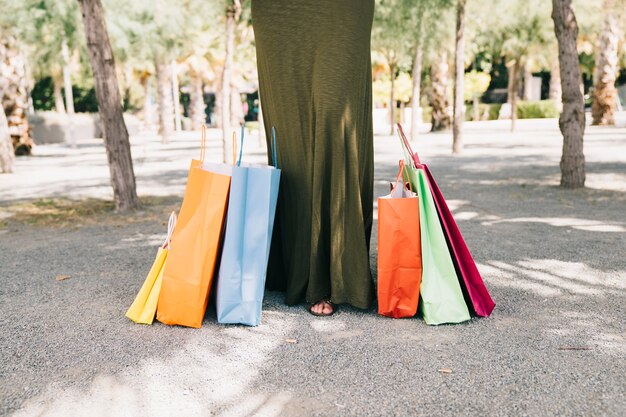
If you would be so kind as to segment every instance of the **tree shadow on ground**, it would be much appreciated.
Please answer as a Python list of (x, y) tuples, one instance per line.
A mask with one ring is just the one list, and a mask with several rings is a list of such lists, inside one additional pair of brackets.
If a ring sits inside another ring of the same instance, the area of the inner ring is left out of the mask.
[[(558, 169), (548, 157), (465, 157), (458, 159), (435, 157), (428, 161), (497, 305), (492, 317), (452, 326), (426, 326), (420, 319), (394, 320), (343, 306), (331, 319), (315, 318), (306, 313), (304, 306), (285, 307), (280, 293), (267, 292), (261, 327), (218, 326), (210, 309), (201, 330), (162, 326), (138, 326), (123, 318), (153, 258), (155, 241), (163, 234), (163, 225), (157, 222), (110, 230), (106, 225), (53, 233), (34, 229), (21, 230), (20, 245), (0, 242), (2, 265), (14, 271), (0, 286), (1, 324), (5, 335), (0, 344), (1, 355), (12, 360), (2, 368), (2, 414), (22, 408), (21, 414), (87, 414), (96, 408), (106, 414), (193, 415), (349, 415), (396, 415), (491, 414), (567, 415), (575, 410), (581, 414), (617, 415), (626, 406), (622, 391), (624, 343), (625, 283), (623, 191), (589, 189), (568, 191), (557, 188)], [(385, 195), (398, 170), (391, 162), (377, 164), (375, 196)], [(589, 171), (611, 173), (620, 164), (591, 162)], [(376, 269), (376, 223), (372, 240), (372, 267)], [(58, 283), (52, 278), (55, 273), (67, 273), (73, 278)], [(164, 174), (153, 181), (177, 181), (178, 175)]]

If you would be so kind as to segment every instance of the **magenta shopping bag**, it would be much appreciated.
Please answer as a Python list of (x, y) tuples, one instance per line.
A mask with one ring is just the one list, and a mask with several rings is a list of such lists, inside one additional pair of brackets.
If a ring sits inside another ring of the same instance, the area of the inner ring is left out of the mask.
[(416, 166), (422, 167), (427, 175), (428, 182), (445, 235), (451, 250), (452, 257), (460, 277), (460, 282), (463, 290), (469, 299), (468, 306), (474, 315), (485, 317), (489, 316), (495, 307), (495, 304), (487, 290), (473, 258), (463, 238), (443, 196), (430, 171), (426, 165), (420, 162), (417, 153), (413, 152), (400, 124), (398, 124), (398, 131), (405, 146)]

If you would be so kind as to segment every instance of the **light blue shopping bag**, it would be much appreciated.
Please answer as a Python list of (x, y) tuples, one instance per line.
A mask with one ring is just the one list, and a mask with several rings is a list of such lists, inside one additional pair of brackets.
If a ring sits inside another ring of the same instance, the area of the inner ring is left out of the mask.
[[(260, 321), (266, 274), (280, 182), (280, 170), (277, 165), (275, 132), (272, 128), (273, 146), (272, 152), (274, 166), (253, 165), (241, 164), (241, 150), (237, 165), (233, 167), (225, 234), (216, 292), (216, 309), (219, 323), (237, 323), (252, 326), (258, 325)], [(243, 146), (243, 128), (242, 130), (242, 148)]]

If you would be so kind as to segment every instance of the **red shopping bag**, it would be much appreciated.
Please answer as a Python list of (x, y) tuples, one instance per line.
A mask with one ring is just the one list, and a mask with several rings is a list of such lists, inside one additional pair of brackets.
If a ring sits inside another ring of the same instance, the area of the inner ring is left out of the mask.
[(423, 167), (426, 174), (437, 210), (452, 256), (468, 306), (474, 315), (486, 317), (490, 315), (494, 308), (495, 304), (484, 283), (472, 256), (441, 192), (426, 164), (421, 163), (417, 154), (413, 152), (400, 124), (397, 124), (399, 133), (405, 146), (416, 166)]

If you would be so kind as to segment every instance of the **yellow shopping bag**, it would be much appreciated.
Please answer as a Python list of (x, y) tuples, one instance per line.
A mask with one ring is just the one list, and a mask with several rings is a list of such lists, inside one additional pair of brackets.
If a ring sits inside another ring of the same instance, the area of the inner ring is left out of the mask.
[(152, 324), (155, 316), (162, 280), (165, 262), (166, 262), (169, 249), (170, 240), (176, 223), (176, 214), (172, 211), (168, 224), (168, 233), (165, 241), (161, 247), (159, 247), (156, 258), (141, 288), (134, 301), (126, 313), (126, 317), (137, 323), (146, 324)]

